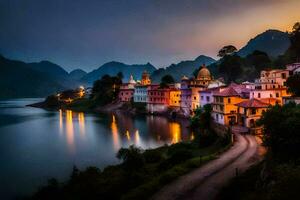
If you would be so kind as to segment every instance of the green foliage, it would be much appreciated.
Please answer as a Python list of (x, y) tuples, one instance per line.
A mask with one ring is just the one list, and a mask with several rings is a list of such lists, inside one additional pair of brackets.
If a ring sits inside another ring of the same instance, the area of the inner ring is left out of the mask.
[(110, 103), (117, 98), (120, 86), (122, 83), (122, 78), (121, 80), (119, 76), (113, 76), (105, 75), (99, 80), (95, 81), (92, 90), (91, 99), (95, 101), (97, 105), (104, 105)]
[(218, 55), (218, 56), (223, 58), (223, 57), (234, 54), (235, 52), (236, 54), (237, 48), (235, 46), (231, 45), (226, 45), (228, 46), (225, 46), (221, 49), (219, 50)]
[(195, 132), (198, 129), (203, 132), (204, 131), (209, 129), (210, 128), (211, 114), (212, 108), (210, 104), (206, 104), (202, 109), (201, 107), (197, 108), (194, 112), (194, 116), (191, 119), (191, 127)]
[(247, 56), (246, 59), (249, 65), (254, 66), (256, 71), (259, 73), (260, 71), (270, 67), (272, 64), (272, 62), (267, 53), (260, 51), (257, 50)]
[(168, 85), (174, 83), (175, 82), (173, 77), (170, 75), (166, 75), (161, 78), (160, 88), (168, 88)]
[(300, 106), (293, 103), (290, 103), (283, 106), (277, 105), (271, 108), (266, 112), (263, 115), (259, 123), (264, 126), (264, 135), (263, 139), (264, 143), (269, 149), (272, 153), (276, 159), (285, 160), (292, 160), (300, 158), (300, 131), (299, 133), (300, 127)]
[(280, 56), (276, 59), (275, 64), (277, 67), (284, 66), (287, 64), (297, 62), (300, 60), (300, 23), (298, 22), (296, 22), (291, 33), (290, 34), (290, 40), (291, 44), (289, 48), (287, 50), (284, 55)]
[(142, 154), (143, 150), (133, 145), (132, 145), (128, 148), (122, 148), (118, 151), (117, 156), (117, 158), (122, 160), (124, 165), (126, 169), (133, 170), (138, 170), (142, 168), (144, 166), (145, 162), (144, 156)]
[(289, 91), (290, 92), (295, 96), (300, 96), (300, 74), (296, 74), (294, 75), (289, 77), (286, 83)]
[(224, 75), (225, 80), (228, 82), (236, 81), (242, 75), (243, 71), (243, 66), (245, 66), (243, 58), (242, 58), (236, 54), (232, 54), (234, 55), (225, 55), (218, 66), (219, 74), (220, 72), (223, 76)]

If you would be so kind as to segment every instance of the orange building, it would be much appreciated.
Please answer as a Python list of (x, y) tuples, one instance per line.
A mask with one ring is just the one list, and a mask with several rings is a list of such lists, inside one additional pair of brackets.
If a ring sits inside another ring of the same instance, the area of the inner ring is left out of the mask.
[(149, 73), (146, 71), (144, 71), (142, 75), (141, 84), (142, 85), (150, 85), (151, 83), (151, 81)]
[(180, 100), (181, 90), (174, 88), (172, 89), (170, 89), (170, 97), (169, 106), (172, 107), (180, 107)]
[(236, 104), (238, 112), (238, 124), (245, 127), (250, 128), (255, 128), (256, 126), (256, 121), (261, 118), (262, 115), (267, 109), (270, 104), (265, 103), (257, 99), (253, 98), (254, 99), (246, 100)]
[(237, 123), (237, 108), (236, 104), (241, 102), (245, 100), (240, 93), (235, 90), (234, 87), (230, 86), (229, 87), (222, 89), (218, 92), (214, 93), (213, 96), (214, 99), (212, 105), (213, 109), (212, 113), (212, 117), (213, 117), (215, 122), (224, 125), (232, 125)]

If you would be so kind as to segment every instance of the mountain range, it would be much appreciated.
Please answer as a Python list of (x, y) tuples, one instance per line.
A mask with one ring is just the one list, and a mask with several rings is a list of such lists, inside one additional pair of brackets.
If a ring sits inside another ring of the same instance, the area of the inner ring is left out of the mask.
[[(216, 73), (215, 65), (212, 64), (216, 62), (213, 58), (203, 55), (201, 55), (194, 60), (182, 61), (176, 64), (172, 64), (165, 68), (156, 69), (151, 63), (143, 64), (136, 64), (130, 65), (115, 61), (106, 63), (94, 70), (88, 73), (80, 69), (73, 70), (69, 73), (62, 67), (54, 63), (48, 61), (44, 61), (33, 63), (27, 63), (20, 61), (8, 59), (0, 55), (0, 85), (1, 89), (0, 98), (33, 97), (43, 97), (56, 92), (67, 89), (77, 87), (80, 85), (91, 86), (94, 81), (106, 74), (111, 75), (116, 75), (118, 72), (122, 72), (124, 77), (123, 81), (127, 81), (132, 73), (135, 79), (140, 79), (142, 72), (146, 70), (150, 73), (154, 83), (155, 81), (157, 84), (164, 75), (169, 74), (173, 76), (178, 82), (183, 75), (192, 76), (193, 72), (203, 64), (210, 65), (209, 67), (213, 74)], [(252, 39), (242, 48), (237, 52), (241, 56), (246, 56), (256, 50), (267, 52), (271, 57), (275, 57), (284, 53), (290, 44), (288, 32), (286, 33), (276, 30), (268, 30)]]
[(273, 58), (283, 54), (288, 48), (290, 45), (289, 35), (288, 33), (276, 30), (268, 30), (258, 35), (254, 38), (249, 40), (249, 42), (237, 52), (240, 56), (244, 57), (256, 50), (262, 51), (267, 53), (269, 56), (273, 57)]
[(176, 64), (172, 64), (169, 66), (165, 68), (161, 68), (153, 72), (151, 76), (153, 82), (160, 82), (160, 81), (163, 76), (168, 74), (173, 76), (173, 77), (176, 81), (180, 81), (181, 77), (184, 76), (184, 75), (189, 77), (192, 76), (193, 72), (201, 66), (202, 64), (209, 65), (217, 61), (212, 58), (204, 55), (201, 55), (194, 60), (192, 60), (182, 61)]
[(156, 70), (156, 69), (153, 65), (149, 63), (145, 64), (137, 64), (129, 65), (119, 62), (111, 61), (113, 62), (110, 62), (106, 63), (98, 68), (99, 69), (94, 70), (82, 77), (81, 81), (89, 85), (92, 85), (94, 81), (98, 79), (104, 75), (107, 74), (112, 76), (117, 74), (118, 72), (122, 72), (123, 76), (123, 81), (128, 81), (131, 74), (136, 79), (140, 79), (141, 76), (144, 71), (146, 71), (151, 74), (152, 72)]

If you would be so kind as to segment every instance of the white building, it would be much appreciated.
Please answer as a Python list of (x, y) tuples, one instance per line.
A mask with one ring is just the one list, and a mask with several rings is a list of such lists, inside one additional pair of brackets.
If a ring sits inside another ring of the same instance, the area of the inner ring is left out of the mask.
[(213, 103), (213, 97), (214, 93), (219, 92), (220, 92), (221, 88), (222, 87), (218, 87), (216, 88), (212, 88), (200, 91), (199, 92), (200, 102), (198, 103), (202, 106), (200, 107), (204, 107), (205, 105)]
[(145, 103), (147, 103), (147, 87), (149, 86), (143, 85), (136, 85), (135, 88), (134, 93), (133, 97), (134, 95), (134, 102)]

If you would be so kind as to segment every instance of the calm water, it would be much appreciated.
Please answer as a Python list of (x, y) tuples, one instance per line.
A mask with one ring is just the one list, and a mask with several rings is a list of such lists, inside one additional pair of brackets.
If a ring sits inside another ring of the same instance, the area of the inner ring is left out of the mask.
[(46, 183), (47, 179), (54, 177), (64, 181), (69, 175), (74, 164), (81, 169), (92, 165), (102, 168), (108, 165), (118, 163), (115, 154), (120, 147), (126, 147), (132, 144), (145, 148), (153, 148), (168, 143), (174, 143), (184, 140), (189, 140), (192, 136), (187, 128), (188, 122), (184, 120), (178, 121), (172, 121), (164, 117), (152, 116), (145, 116), (133, 117), (120, 114), (111, 114), (107, 115), (93, 114), (77, 113), (70, 111), (46, 111), (42, 109), (27, 107), (24, 105), (40, 101), (40, 99), (15, 99), (17, 100), (0, 101), (0, 199), (11, 199), (14, 197), (32, 193), (40, 185)]

